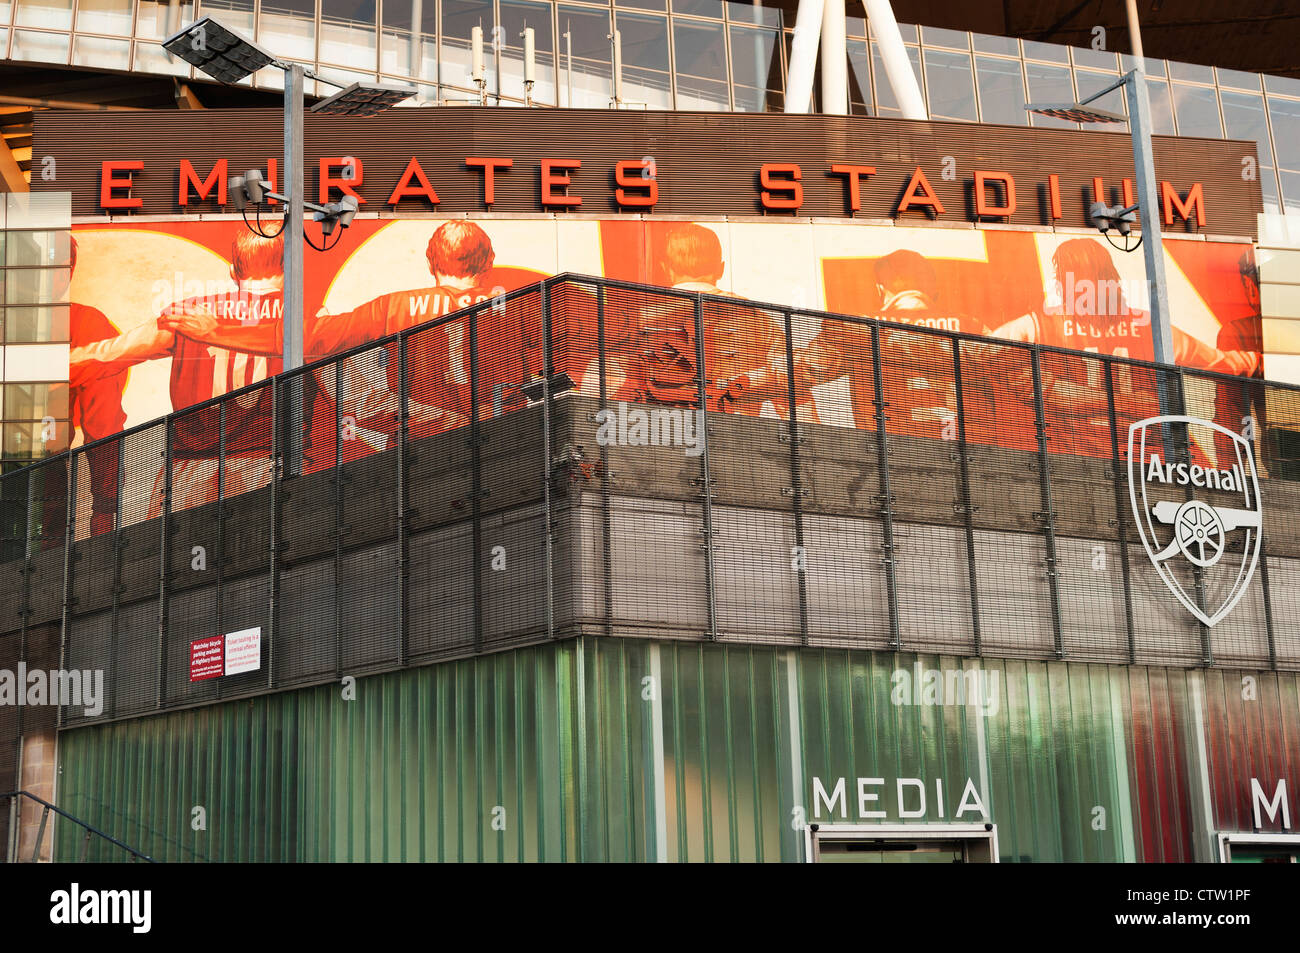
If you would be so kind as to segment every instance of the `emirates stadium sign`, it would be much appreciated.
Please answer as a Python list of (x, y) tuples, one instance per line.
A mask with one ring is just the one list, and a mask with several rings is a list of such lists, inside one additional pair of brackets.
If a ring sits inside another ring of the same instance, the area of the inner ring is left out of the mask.
[[(1259, 485), (1250, 442), (1219, 424), (1187, 416), (1161, 415), (1132, 423), (1129, 434), (1129, 477), (1131, 502), (1143, 545), (1162, 581), (1189, 612), (1207, 626), (1214, 626), (1231, 612), (1245, 593), (1257, 567), (1261, 546), (1262, 511)], [(1181, 447), (1175, 435), (1183, 426), (1221, 437), (1219, 447), (1231, 447), (1232, 458), (1215, 463), (1168, 459)]]

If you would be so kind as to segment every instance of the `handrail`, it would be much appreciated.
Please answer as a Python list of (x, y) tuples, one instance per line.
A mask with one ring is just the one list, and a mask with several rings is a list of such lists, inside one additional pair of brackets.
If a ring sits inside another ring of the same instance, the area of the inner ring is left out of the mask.
[[(154, 859), (80, 819), (59, 808), (55, 805), (27, 791), (19, 790), (0, 793), (0, 800), (26, 797), (44, 807), (36, 845), (36, 852), (39, 852), (49, 812), (52, 811), (86, 830), (86, 839), (87, 845), (91, 835), (98, 836), (132, 855), (133, 860), (141, 860), (151, 863), (157, 863)], [(16, 842), (19, 833), (15, 830), (10, 833)], [(37, 860), (37, 853), (33, 853), (33, 861)], [(82, 858), (84, 862), (85, 852), (83, 848)]]

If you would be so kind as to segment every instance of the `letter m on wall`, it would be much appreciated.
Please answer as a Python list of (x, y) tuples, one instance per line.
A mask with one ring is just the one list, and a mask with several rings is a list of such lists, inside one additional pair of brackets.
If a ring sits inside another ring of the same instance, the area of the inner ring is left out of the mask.
[(207, 177), (200, 181), (193, 165), (188, 159), (182, 159), (180, 163), (179, 176), (178, 204), (186, 207), (189, 203), (189, 195), (192, 187), (198, 199), (207, 200), (215, 187), (217, 191), (217, 204), (224, 206), (227, 202), (227, 159), (218, 159)]
[(1165, 225), (1172, 225), (1175, 213), (1185, 221), (1191, 221), (1194, 213), (1197, 226), (1202, 227), (1206, 225), (1205, 205), (1202, 184), (1198, 182), (1191, 187), (1185, 199), (1181, 197), (1175, 188), (1168, 181), (1161, 181), (1161, 194), (1163, 210), (1163, 221)]

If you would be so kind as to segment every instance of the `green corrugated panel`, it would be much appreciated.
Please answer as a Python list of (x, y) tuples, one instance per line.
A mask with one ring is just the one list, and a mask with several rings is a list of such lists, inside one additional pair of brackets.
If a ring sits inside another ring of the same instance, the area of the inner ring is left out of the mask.
[[(856, 778), (883, 778), (878, 807), (897, 823), (896, 779), (920, 779), (928, 813), (911, 823), (950, 821), (969, 778), (997, 826), (1003, 860), (1130, 860), (1144, 853), (1141, 811), (1130, 800), (1138, 771), (1163, 771), (1130, 758), (1131, 700), (1165, 693), (1174, 705), (1186, 694), (1185, 675), (1074, 663), (974, 660), (901, 654), (588, 638), (360, 679), (350, 702), (337, 684), (65, 732), (61, 737), (60, 802), (70, 812), (163, 860), (497, 861), (546, 860), (791, 861), (804, 857), (803, 823), (858, 823)], [(985, 715), (972, 705), (895, 703), (893, 674), (976, 668), (995, 680), (997, 708)], [(847, 818), (815, 817), (812, 778), (830, 786), (845, 778)], [(1167, 710), (1147, 723), (1167, 746), (1181, 729)], [(68, 824), (59, 826), (59, 856), (75, 859), (80, 843)], [(193, 807), (207, 809), (207, 831), (191, 830)], [(91, 859), (118, 859), (95, 846)], [(970, 811), (960, 821), (983, 821)]]

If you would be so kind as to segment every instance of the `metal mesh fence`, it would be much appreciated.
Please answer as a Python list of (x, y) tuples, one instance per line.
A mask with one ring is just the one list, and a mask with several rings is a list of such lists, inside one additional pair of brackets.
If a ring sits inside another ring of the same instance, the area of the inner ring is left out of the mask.
[[(0, 659), (27, 659), (38, 630), (56, 646), (51, 665), (106, 674), (102, 709), (59, 705), (61, 725), (210, 702), (584, 634), (939, 652), (955, 655), (1300, 669), (1300, 481), (1287, 422), (1300, 419), (1300, 390), (1260, 381), (711, 296), (566, 275), (494, 299), (5, 476), (0, 483)], [(261, 655), (219, 677), (195, 677), (196, 644), (255, 630)], [(0, 774), (12, 768), (15, 713), (1, 705)], [(1178, 543), (1184, 529), (1195, 535), (1206, 509), (1221, 516), (1215, 539)], [(1190, 421), (1134, 425), (1162, 413)]]

